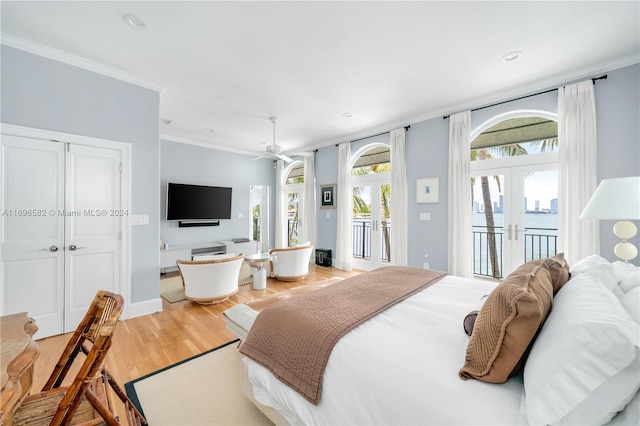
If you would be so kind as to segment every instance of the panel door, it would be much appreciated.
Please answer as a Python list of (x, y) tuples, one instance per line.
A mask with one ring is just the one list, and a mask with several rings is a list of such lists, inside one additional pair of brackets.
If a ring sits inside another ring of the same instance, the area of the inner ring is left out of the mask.
[(380, 267), (389, 265), (391, 255), (390, 250), (391, 215), (390, 210), (390, 182), (378, 179), (374, 182), (357, 181), (352, 186), (354, 200), (353, 223), (353, 257), (352, 264), (354, 268), (369, 271)]
[(107, 149), (75, 145), (70, 145), (67, 153), (66, 182), (66, 208), (68, 213), (65, 217), (65, 264), (66, 274), (65, 297), (65, 329), (69, 331), (76, 328), (98, 290), (107, 290), (116, 293), (120, 293), (120, 255), (122, 222), (129, 213), (121, 210), (121, 155), (119, 151)]
[(2, 292), (1, 314), (6, 315), (25, 311), (37, 321), (39, 329), (37, 338), (63, 333), (64, 287), (64, 144), (27, 138), (3, 135), (1, 147), (0, 199), (2, 213), (1, 222), (1, 243), (0, 250), (2, 277), (0, 288)]

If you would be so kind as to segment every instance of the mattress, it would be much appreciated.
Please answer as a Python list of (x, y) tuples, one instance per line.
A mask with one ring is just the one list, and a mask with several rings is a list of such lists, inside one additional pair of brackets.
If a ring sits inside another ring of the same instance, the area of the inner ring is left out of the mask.
[(495, 282), (447, 276), (438, 283), (395, 305), (351, 331), (338, 342), (331, 353), (324, 375), (321, 401), (317, 406), (310, 404), (299, 394), (278, 380), (267, 370), (249, 359), (245, 360), (247, 376), (253, 387), (253, 398), (263, 405), (274, 409), (291, 424), (343, 424), (362, 425), (417, 424), (518, 424), (523, 387), (521, 377), (514, 377), (504, 384), (496, 385), (472, 380), (464, 381), (459, 378), (458, 371), (463, 364), (469, 337), (464, 333), (463, 320), (466, 314), (480, 306), (483, 296), (488, 295), (495, 286)]

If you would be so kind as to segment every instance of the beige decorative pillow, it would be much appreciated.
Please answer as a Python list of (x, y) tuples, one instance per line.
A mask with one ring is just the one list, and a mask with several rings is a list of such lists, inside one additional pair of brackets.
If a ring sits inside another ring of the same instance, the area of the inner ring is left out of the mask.
[(550, 311), (553, 294), (553, 288), (547, 258), (526, 263), (507, 276), (505, 280), (494, 289), (478, 314), (466, 352), (465, 363), (459, 372), (460, 377), (464, 380), (472, 378), (491, 383), (503, 383), (523, 364), (522, 359)]
[(567, 283), (570, 277), (570, 268), (568, 264), (564, 258), (564, 253), (559, 253), (554, 256), (545, 260), (548, 267), (550, 274), (553, 290), (554, 295)]

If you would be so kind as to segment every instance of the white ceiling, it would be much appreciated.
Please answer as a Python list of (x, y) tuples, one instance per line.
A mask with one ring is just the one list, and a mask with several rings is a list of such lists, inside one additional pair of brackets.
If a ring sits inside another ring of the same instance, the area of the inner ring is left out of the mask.
[[(160, 124), (162, 139), (201, 144), (243, 152), (260, 153), (273, 137), (270, 116), (279, 116), (275, 140), (287, 151), (298, 151), (350, 140), (441, 115), (554, 86), (570, 80), (594, 76), (600, 72), (640, 61), (640, 3), (636, 1), (504, 2), (398, 2), (270, 2), (89, 1), (55, 2), (1, 1), (1, 28), (5, 45), (24, 45), (27, 40), (140, 79), (151, 87), (161, 88), (160, 116), (172, 121), (169, 125)], [(149, 25), (144, 31), (124, 24), (123, 14), (136, 14)], [(524, 53), (519, 61), (508, 63), (500, 61), (506, 53), (518, 50)], [(353, 113), (353, 118), (343, 118), (343, 113)]]

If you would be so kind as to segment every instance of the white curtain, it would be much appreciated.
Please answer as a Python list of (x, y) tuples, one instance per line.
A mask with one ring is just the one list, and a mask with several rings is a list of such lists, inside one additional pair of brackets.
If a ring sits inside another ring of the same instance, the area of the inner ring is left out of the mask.
[(595, 99), (592, 79), (559, 88), (558, 105), (559, 120), (558, 125), (558, 149), (559, 153), (558, 178), (558, 251), (563, 251), (570, 264), (574, 263), (591, 254), (599, 254), (599, 228), (597, 220), (579, 219), (580, 215), (596, 188), (597, 184), (597, 162), (596, 155), (597, 145)]
[(275, 218), (275, 248), (283, 248), (288, 247), (287, 206), (287, 198), (284, 183), (284, 163), (281, 159), (276, 162), (276, 195)]
[(351, 185), (351, 151), (350, 142), (346, 142), (339, 145), (338, 154), (338, 176), (336, 201), (337, 207), (337, 227), (336, 250), (336, 262), (335, 267), (340, 270), (351, 271), (352, 267), (352, 205), (353, 201)]
[[(316, 194), (315, 175), (314, 154), (310, 153), (304, 157), (304, 184), (303, 211), (302, 223), (299, 235), (299, 243), (310, 241), (314, 246), (315, 251), (316, 239)], [(310, 262), (315, 262), (315, 257), (312, 253)]]
[(392, 224), (390, 240), (391, 252), (391, 262), (393, 265), (406, 266), (408, 262), (408, 235), (407, 212), (407, 185), (405, 151), (405, 130), (403, 126), (402, 128), (391, 130), (390, 135), (391, 182), (391, 214)]
[(469, 278), (473, 276), (473, 253), (472, 220), (471, 185), (470, 174), (470, 128), (471, 116), (470, 111), (464, 111), (450, 116), (449, 145), (448, 200), (448, 214), (449, 218), (448, 233), (448, 272), (453, 275)]

